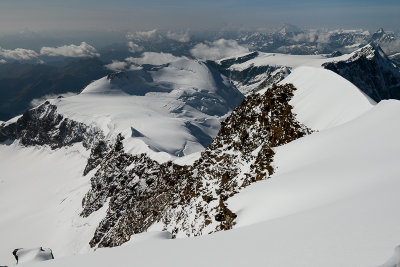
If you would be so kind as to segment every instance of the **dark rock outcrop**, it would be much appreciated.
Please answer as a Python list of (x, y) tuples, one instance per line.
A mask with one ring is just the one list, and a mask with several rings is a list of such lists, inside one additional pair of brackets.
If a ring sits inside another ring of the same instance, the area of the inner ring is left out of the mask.
[(247, 95), (256, 92), (262, 88), (268, 87), (279, 82), (285, 78), (290, 72), (290, 67), (270, 65), (256, 66), (250, 64), (247, 68), (240, 70), (229, 68), (235, 64), (239, 64), (244, 63), (258, 56), (259, 54), (258, 52), (254, 52), (247, 55), (237, 58), (233, 58), (220, 61), (221, 62), (208, 61), (207, 64), (211, 67), (215, 69), (227, 77), (234, 82), (236, 86), (243, 94)]
[(91, 148), (91, 145), (104, 138), (102, 132), (96, 128), (90, 127), (82, 123), (66, 118), (57, 112), (57, 107), (47, 102), (33, 109), (28, 110), (16, 121), (8, 124), (4, 123), (0, 126), (0, 142), (4, 142), (8, 140), (12, 141), (18, 139), (22, 145), (26, 146), (43, 145), (47, 145), (54, 149), (80, 142), (87, 148)]

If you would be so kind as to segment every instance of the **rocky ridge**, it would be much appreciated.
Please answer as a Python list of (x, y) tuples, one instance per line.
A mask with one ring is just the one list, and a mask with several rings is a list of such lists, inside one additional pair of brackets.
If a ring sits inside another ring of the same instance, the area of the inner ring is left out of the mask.
[(246, 62), (257, 57), (260, 54), (257, 52), (252, 52), (252, 53), (239, 57), (222, 60), (218, 62), (208, 61), (207, 64), (215, 69), (233, 81), (235, 85), (244, 95), (248, 95), (257, 91), (261, 88), (269, 87), (279, 82), (292, 72), (290, 67), (282, 66), (265, 65), (263, 66), (250, 66), (243, 70), (237, 70), (230, 68), (232, 65), (239, 64)]
[(5, 142), (8, 140), (19, 140), (22, 145), (26, 146), (43, 145), (47, 145), (54, 149), (71, 145), (75, 143), (82, 142), (83, 146), (88, 149), (99, 140), (105, 139), (103, 133), (98, 129), (70, 119), (65, 117), (57, 112), (57, 107), (48, 101), (45, 102), (45, 103), (27, 111), (19, 118), (15, 122), (9, 123), (2, 123), (0, 126), (0, 142)]
[(296, 121), (289, 102), (295, 89), (292, 84), (270, 87), (264, 94), (251, 94), (234, 110), (222, 124), (218, 134), (196, 162), (190, 166), (182, 166), (169, 162), (161, 164), (152, 160), (144, 154), (138, 155), (130, 155), (125, 152), (122, 143), (123, 138), (120, 134), (112, 147), (99, 143), (93, 149), (85, 171), (96, 170), (91, 180), (91, 188), (83, 200), (83, 210), (81, 215), (86, 217), (110, 201), (106, 217), (101, 221), (90, 243), (92, 247), (104, 247), (120, 245), (130, 239), (133, 234), (143, 232), (156, 224), (172, 233), (173, 237), (182, 236), (195, 236), (233, 228), (236, 216), (226, 204), (226, 200), (251, 183), (270, 177), (274, 171), (273, 163), (274, 147), (287, 143), (310, 133), (310, 129)]

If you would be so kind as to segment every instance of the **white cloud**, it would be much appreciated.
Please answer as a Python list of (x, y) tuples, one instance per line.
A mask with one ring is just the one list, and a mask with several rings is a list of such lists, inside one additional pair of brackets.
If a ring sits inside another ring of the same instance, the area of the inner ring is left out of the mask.
[(40, 54), (50, 56), (54, 56), (75, 57), (75, 58), (82, 57), (96, 57), (100, 56), (100, 55), (94, 47), (90, 45), (85, 42), (83, 42), (79, 45), (80, 46), (71, 44), (72, 45), (66, 45), (58, 47), (42, 47)]
[(311, 31), (307, 33), (301, 33), (293, 36), (293, 40), (296, 42), (312, 42), (316, 41), (318, 37), (317, 38), (317, 33), (313, 31)]
[(106, 68), (113, 71), (120, 71), (125, 69), (128, 65), (128, 63), (126, 62), (121, 61), (113, 60), (111, 64), (105, 65)]
[(3, 59), (0, 59), (0, 64), (4, 64), (8, 62), (7, 61)]
[(234, 40), (230, 40), (220, 39), (213, 42), (205, 44), (203, 43), (198, 44), (190, 50), (191, 54), (195, 57), (204, 60), (216, 60), (228, 57), (244, 54), (249, 52), (248, 48), (240, 45)]
[(330, 42), (330, 35), (331, 37), (330, 33), (323, 33), (319, 34), (316, 42), (319, 43), (323, 43), (321, 44), (328, 43)]
[(37, 59), (39, 55), (38, 53), (33, 50), (25, 49), (21, 48), (17, 48), (13, 50), (5, 49), (4, 49), (0, 47), (0, 56), (1, 56), (7, 59), (22, 60), (28, 60)]
[(32, 107), (36, 107), (48, 100), (55, 99), (61, 96), (62, 97), (68, 97), (72, 96), (77, 95), (77, 93), (67, 92), (69, 93), (59, 94), (51, 94), (43, 96), (39, 98), (34, 99), (30, 102), (30, 106)]
[(144, 52), (139, 58), (129, 57), (122, 61), (113, 60), (112, 63), (105, 65), (106, 68), (113, 71), (134, 70), (142, 69), (141, 65), (147, 64), (152, 65), (162, 65), (174, 62), (183, 59), (188, 58), (184, 57), (177, 57), (169, 53), (148, 52)]
[(385, 53), (391, 54), (400, 52), (400, 40), (396, 40), (388, 42), (383, 42), (379, 44)]
[(144, 48), (138, 45), (131, 41), (130, 40), (127, 44), (128, 48), (129, 46), (129, 51), (133, 53), (138, 52), (144, 51), (143, 50)]
[(148, 31), (144, 31), (132, 33), (128, 32), (125, 37), (129, 40), (135, 40), (146, 41), (153, 40), (159, 38), (159, 35), (157, 29), (155, 29)]
[(132, 57), (126, 59), (127, 62), (136, 64), (141, 65), (145, 64), (156, 65), (161, 65), (177, 61), (183, 58), (181, 57), (177, 57), (169, 53), (146, 52), (145, 51), (140, 58), (136, 58)]
[(168, 31), (166, 35), (168, 39), (174, 40), (180, 42), (186, 42), (190, 41), (190, 36), (188, 31), (184, 32), (185, 33), (180, 33)]

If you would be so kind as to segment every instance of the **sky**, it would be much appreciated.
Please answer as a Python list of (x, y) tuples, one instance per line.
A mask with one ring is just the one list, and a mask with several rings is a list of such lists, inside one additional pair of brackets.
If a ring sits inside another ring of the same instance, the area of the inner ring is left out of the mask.
[(86, 31), (111, 31), (165, 29), (179, 29), (204, 30), (226, 28), (247, 28), (251, 29), (275, 27), (287, 23), (313, 28), (359, 28), (374, 30), (383, 27), (388, 30), (399, 31), (400, 27), (400, 0), (337, 0), (333, 1), (317, 0), (186, 0), (69, 0), (0, 0), (0, 32), (17, 32), (22, 30), (43, 31), (53, 30)]

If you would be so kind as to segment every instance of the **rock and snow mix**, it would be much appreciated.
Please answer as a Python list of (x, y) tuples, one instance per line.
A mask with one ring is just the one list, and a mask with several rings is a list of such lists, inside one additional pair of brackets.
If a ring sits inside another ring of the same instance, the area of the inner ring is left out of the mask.
[(237, 57), (229, 58), (210, 63), (223, 74), (231, 79), (240, 91), (246, 95), (250, 93), (279, 82), (285, 78), (294, 69), (305, 66), (321, 68), (322, 67), (334, 71), (355, 85), (375, 101), (379, 101), (383, 99), (400, 99), (400, 67), (387, 56), (378, 45), (371, 43), (349, 54), (342, 55), (338, 54), (332, 57), (320, 55), (293, 55), (274, 53), (267, 53), (255, 52)]
[[(279, 86), (269, 87), (269, 81), (260, 76), (245, 85), (254, 84), (259, 93), (248, 95), (242, 104), (227, 115), (242, 100), (242, 95), (215, 70), (218, 66), (211, 62), (203, 63), (184, 59), (160, 66), (149, 66), (103, 78), (90, 85), (78, 96), (52, 100), (0, 126), (0, 195), (7, 200), (0, 203), (0, 236), (7, 242), (0, 242), (0, 263), (12, 264), (12, 253), (15, 248), (45, 246), (52, 249), (59, 260), (46, 262), (51, 266), (131, 266), (133, 262), (137, 265), (212, 266), (378, 266), (393, 267), (398, 265), (398, 253), (389, 259), (391, 250), (400, 243), (400, 214), (396, 212), (400, 197), (397, 191), (400, 185), (398, 166), (400, 145), (398, 140), (400, 104), (397, 100), (382, 101), (377, 104), (350, 82), (331, 71), (320, 67), (328, 58), (251, 54), (217, 63), (230, 71), (253, 62), (234, 75), (241, 75), (250, 68), (255, 78), (266, 60), (279, 64), (284, 61), (288, 68), (284, 73), (278, 68), (268, 70), (274, 83), (284, 78)], [(71, 257), (66, 256), (90, 251), (91, 247), (114, 246), (127, 242), (124, 246), (112, 249), (100, 248), (94, 253)], [(334, 59), (345, 63), (354, 62), (354, 53)], [(207, 235), (199, 237), (168, 240), (173, 237)], [(371, 53), (360, 55), (371, 61)], [(176, 163), (192, 162), (187, 167)], [(189, 159), (175, 159), (187, 154)], [(200, 155), (191, 152), (201, 151), (210, 144)]]
[[(311, 132), (305, 126), (298, 123), (291, 111), (292, 107), (288, 103), (296, 89), (291, 85), (272, 86), (263, 94), (254, 94), (247, 97), (224, 121), (218, 134), (192, 166), (181, 166), (168, 162), (161, 165), (144, 154), (132, 156), (124, 151), (122, 136), (119, 136), (113, 147), (105, 153), (98, 153), (101, 149), (93, 148), (89, 162), (93, 162), (88, 169), (98, 169), (91, 180), (91, 188), (84, 199), (82, 216), (87, 216), (102, 207), (109, 197), (110, 202), (107, 214), (98, 227), (90, 245), (104, 247), (120, 245), (130, 239), (132, 234), (144, 232), (153, 226), (160, 227), (160, 230), (169, 230), (175, 237), (194, 236), (231, 229), (235, 222), (236, 216), (226, 204), (227, 200), (245, 187), (257, 181), (268, 178), (275, 170), (271, 165), (274, 154), (271, 148), (284, 144), (301, 137)], [(105, 154), (100, 161), (96, 160), (100, 154)]]
[[(120, 266), (128, 266), (133, 262), (138, 265), (155, 266), (172, 264), (176, 266), (197, 266), (212, 265), (249, 266), (247, 265), (275, 266), (378, 266), (388, 259), (393, 248), (398, 244), (400, 228), (400, 215), (396, 212), (400, 197), (397, 191), (400, 185), (397, 164), (400, 159), (398, 153), (400, 146), (397, 135), (400, 131), (397, 115), (400, 111), (400, 102), (394, 100), (382, 102), (354, 120), (342, 124), (304, 137), (275, 149), (274, 164), (276, 171), (270, 179), (252, 184), (231, 198), (227, 204), (237, 216), (234, 230), (201, 237), (171, 240), (150, 240), (113, 249), (101, 249), (94, 254), (76, 257), (66, 258), (53, 262), (50, 266), (107, 266), (114, 263)], [(396, 254), (385, 266), (395, 266)], [(181, 255), (176, 258), (176, 251)], [(151, 257), (155, 252), (158, 257)], [(200, 250), (202, 257), (198, 256)]]

